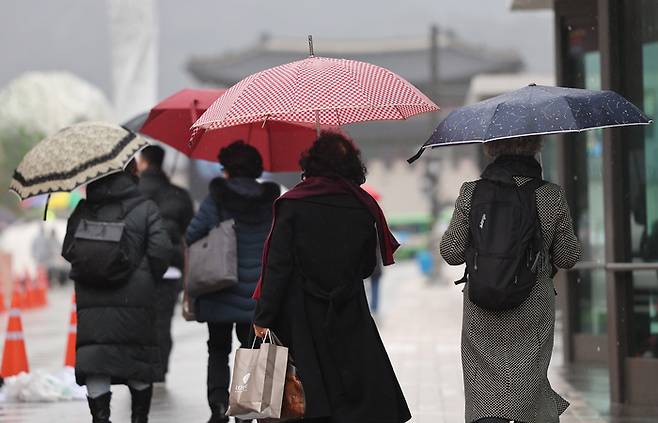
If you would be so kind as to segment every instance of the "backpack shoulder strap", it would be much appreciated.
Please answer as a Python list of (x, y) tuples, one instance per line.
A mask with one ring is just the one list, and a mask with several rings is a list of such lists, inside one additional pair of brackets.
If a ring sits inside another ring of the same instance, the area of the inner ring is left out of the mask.
[(533, 214), (535, 213), (537, 207), (536, 200), (536, 191), (541, 187), (547, 183), (547, 181), (537, 178), (533, 178), (533, 179), (520, 186), (519, 187), (519, 191), (523, 193), (529, 201), (530, 209)]
[(534, 178), (529, 181), (519, 187), (519, 188), (527, 190), (535, 191), (542, 186), (548, 183), (548, 182), (542, 179), (536, 178)]

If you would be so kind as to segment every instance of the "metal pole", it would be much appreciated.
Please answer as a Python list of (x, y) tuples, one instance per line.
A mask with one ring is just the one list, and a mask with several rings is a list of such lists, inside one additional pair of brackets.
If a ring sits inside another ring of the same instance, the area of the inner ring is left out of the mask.
[[(433, 272), (428, 281), (433, 282), (437, 280), (442, 260), (439, 254), (438, 248), (433, 248), (441, 242), (438, 238), (440, 234), (436, 232), (437, 225), (436, 225), (440, 211), (439, 197), (439, 173), (443, 158), (446, 152), (441, 150), (441, 155), (434, 151), (427, 155), (425, 172), (426, 190), (430, 207), (430, 232), (429, 237), (430, 245), (430, 249), (433, 259)], [(429, 57), (430, 84), (429, 91), (430, 97), (433, 101), (437, 102), (439, 84), (439, 47), (438, 45), (439, 29), (437, 25), (430, 26)], [(434, 130), (436, 113), (428, 114), (428, 129), (430, 133)]]
[[(441, 157), (447, 152), (443, 151), (439, 154), (429, 154), (426, 166), (426, 176), (430, 206), (431, 219), (433, 226), (439, 214), (438, 185), (438, 173), (441, 162)], [(439, 78), (439, 53), (438, 46), (439, 28), (435, 23), (430, 29), (430, 49), (429, 53), (430, 79), (430, 95), (432, 100), (436, 102), (438, 96)], [(429, 119), (429, 131), (433, 131), (435, 123), (431, 116)]]
[(308, 35), (309, 54), (309, 57), (314, 57), (314, 55), (313, 40), (312, 35)]

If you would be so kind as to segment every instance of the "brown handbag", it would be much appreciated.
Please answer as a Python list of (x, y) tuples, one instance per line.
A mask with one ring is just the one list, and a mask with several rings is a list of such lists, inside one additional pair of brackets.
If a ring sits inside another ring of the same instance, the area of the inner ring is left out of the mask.
[(306, 409), (305, 392), (301, 380), (298, 375), (296, 368), (292, 362), (292, 358), (289, 357), (289, 361), (287, 369), (284, 390), (283, 401), (281, 415), (281, 420), (296, 419), (304, 418)]
[[(291, 420), (303, 419), (306, 414), (306, 401), (304, 388), (294, 363), (292, 356), (289, 355), (288, 359), (281, 412), (281, 418), (277, 419), (258, 419), (258, 423), (273, 423)], [(281, 341), (272, 333), (275, 344), (282, 345)]]

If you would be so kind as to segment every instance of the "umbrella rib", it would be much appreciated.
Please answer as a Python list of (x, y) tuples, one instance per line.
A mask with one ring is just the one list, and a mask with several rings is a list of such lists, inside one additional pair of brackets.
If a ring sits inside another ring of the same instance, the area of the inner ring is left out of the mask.
[(396, 110), (402, 118), (404, 120), (406, 120), (406, 117), (405, 116), (401, 111), (398, 105), (394, 105), (394, 106)]
[[(652, 122), (637, 122), (633, 123), (627, 123), (606, 125), (579, 129), (572, 129), (549, 131), (537, 132), (522, 134), (525, 136), (530, 136), (551, 135), (569, 133), (578, 133), (590, 130), (604, 129), (608, 128), (632, 126), (644, 125), (648, 125)], [(440, 143), (430, 143), (422, 146), (421, 148), (426, 149), (431, 148), (431, 149), (443, 147), (448, 147), (452, 145), (475, 143), (486, 143), (501, 140), (515, 138), (521, 135), (511, 135), (507, 136), (504, 136), (492, 138), (487, 140), (473, 139)]]
[(501, 105), (505, 104), (504, 100), (503, 102), (498, 103), (492, 114), (488, 124), (483, 135), (482, 140), (485, 141), (487, 140), (487, 135), (494, 119)]
[(350, 78), (355, 84), (355, 85), (366, 99), (368, 106), (363, 107), (365, 108), (369, 107), (371, 108), (375, 108), (374, 102), (372, 100), (368, 94), (361, 86), (355, 74), (353, 74), (352, 69), (348, 67), (345, 67), (347, 74)]
[(577, 130), (579, 131), (586, 128), (581, 127), (573, 113), (573, 109), (571, 108), (571, 104), (569, 98), (570, 97), (565, 96), (560, 98), (567, 103), (568, 109), (570, 113)]

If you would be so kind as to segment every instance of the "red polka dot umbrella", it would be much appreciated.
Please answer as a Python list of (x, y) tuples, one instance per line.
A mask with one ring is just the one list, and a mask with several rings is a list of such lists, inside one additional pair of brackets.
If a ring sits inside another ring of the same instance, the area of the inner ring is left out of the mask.
[(312, 55), (306, 59), (271, 68), (251, 75), (236, 84), (210, 106), (206, 112), (194, 123), (192, 143), (201, 132), (255, 122), (282, 121), (335, 126), (364, 121), (406, 119), (417, 114), (439, 110), (434, 103), (409, 82), (391, 71), (369, 63), (343, 59), (316, 57)]

